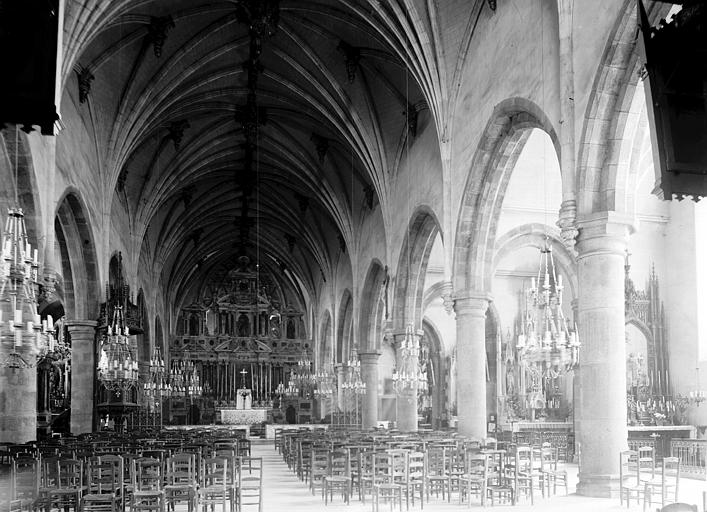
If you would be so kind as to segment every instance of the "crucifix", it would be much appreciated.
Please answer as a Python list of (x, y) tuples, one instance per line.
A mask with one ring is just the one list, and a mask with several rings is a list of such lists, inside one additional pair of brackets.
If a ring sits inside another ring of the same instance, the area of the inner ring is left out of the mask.
[(241, 374), (242, 378), (242, 389), (245, 389), (245, 376), (248, 372), (244, 369), (242, 369), (239, 373)]

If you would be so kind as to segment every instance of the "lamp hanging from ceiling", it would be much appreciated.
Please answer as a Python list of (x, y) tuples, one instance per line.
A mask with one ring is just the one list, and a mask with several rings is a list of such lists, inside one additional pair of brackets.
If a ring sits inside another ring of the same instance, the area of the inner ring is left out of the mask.
[(346, 394), (353, 395), (363, 395), (367, 393), (366, 384), (362, 379), (360, 360), (359, 360), (356, 347), (353, 347), (351, 356), (346, 366), (345, 373), (345, 377), (342, 388)]
[(541, 250), (537, 278), (532, 278), (530, 288), (526, 289), (523, 320), (516, 345), (521, 363), (532, 371), (544, 377), (555, 378), (578, 367), (580, 343), (576, 326), (571, 331), (562, 309), (564, 288), (561, 274), (557, 275), (549, 239)]
[(113, 313), (113, 319), (106, 332), (102, 337), (99, 351), (98, 378), (105, 388), (118, 394), (126, 392), (136, 386), (138, 382), (138, 364), (130, 340), (129, 328), (125, 324), (125, 320), (122, 306), (115, 306)]
[(9, 208), (3, 239), (0, 278), (0, 340), (2, 355), (0, 366), (21, 369), (35, 366), (38, 360), (47, 350), (47, 336), (37, 310), (36, 290), (38, 271), (37, 250), (32, 254), (32, 248), (28, 241), (22, 208)]
[(427, 379), (419, 364), (420, 346), (418, 339), (414, 332), (414, 327), (411, 325), (407, 325), (405, 336), (398, 349), (401, 351), (400, 360), (400, 368), (394, 368), (392, 377), (394, 390), (398, 395), (403, 394), (407, 389), (424, 390), (427, 386)]

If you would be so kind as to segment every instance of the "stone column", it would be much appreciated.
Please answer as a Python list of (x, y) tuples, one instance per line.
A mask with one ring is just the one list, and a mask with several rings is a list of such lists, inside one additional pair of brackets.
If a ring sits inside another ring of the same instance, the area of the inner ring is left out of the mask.
[(23, 443), (37, 439), (37, 376), (36, 367), (22, 369), (3, 367), (0, 371), (0, 442)]
[[(418, 427), (417, 411), (418, 407), (418, 388), (416, 382), (412, 388), (407, 388), (397, 395), (396, 402), (396, 408), (397, 428), (402, 431), (407, 432), (412, 432), (417, 431)], [(402, 351), (401, 346), (407, 333), (403, 332), (394, 333), (396, 356), (396, 366), (399, 372), (403, 367)], [(410, 365), (417, 373), (418, 365), (418, 353), (410, 355)], [(416, 332), (412, 333), (417, 339), (418, 345), (421, 339), (422, 332)]]
[(71, 421), (70, 425), (71, 433), (75, 435), (93, 431), (94, 393), (95, 359), (96, 347), (96, 322), (88, 320), (71, 320), (66, 322), (71, 341)]
[(370, 351), (368, 352), (359, 352), (359, 357), (361, 364), (361, 377), (366, 386), (366, 393), (361, 397), (362, 403), (362, 428), (367, 429), (377, 427), (378, 417), (378, 360), (381, 353), (376, 351)]
[(624, 296), (624, 262), (629, 226), (625, 219), (605, 213), (581, 220), (578, 245), (578, 324), (581, 341), (579, 383), (579, 422), (578, 441), (581, 451), (581, 468), (577, 490), (578, 494), (597, 497), (615, 497), (619, 490), (619, 453), (627, 448), (625, 327)]
[(460, 434), (478, 439), (484, 439), (486, 435), (486, 368), (485, 364), (486, 352), (485, 326), (487, 309), (489, 304), (489, 296), (483, 293), (468, 292), (458, 294), (455, 300), (457, 335), (457, 402), (458, 420), (457, 429)]

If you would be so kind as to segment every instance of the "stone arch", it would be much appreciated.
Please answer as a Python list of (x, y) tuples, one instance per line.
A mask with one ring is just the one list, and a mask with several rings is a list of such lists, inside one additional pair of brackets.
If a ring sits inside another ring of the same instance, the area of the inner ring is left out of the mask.
[[(636, 121), (634, 99), (638, 82), (640, 65), (636, 45), (637, 12), (635, 1), (624, 0), (624, 5), (614, 25), (595, 77), (588, 103), (580, 139), (577, 167), (577, 211), (580, 216), (606, 211), (628, 212), (633, 203), (625, 201), (628, 167), (625, 163), (630, 151), (630, 144), (625, 144), (624, 137), (627, 129)], [(651, 1), (649, 16), (652, 22), (668, 14), (671, 6)]]
[(378, 350), (382, 342), (382, 337), (378, 330), (383, 322), (384, 308), (379, 307), (383, 288), (388, 278), (387, 273), (387, 268), (384, 268), (379, 260), (375, 259), (370, 264), (366, 276), (361, 296), (361, 301), (359, 329), (359, 339), (358, 348), (359, 352), (374, 350)]
[(575, 258), (567, 249), (561, 238), (559, 230), (542, 224), (533, 223), (519, 226), (506, 233), (497, 240), (494, 255), (493, 265), (488, 268), (490, 275), (485, 277), (490, 284), (499, 262), (510, 253), (520, 248), (530, 246), (540, 249), (544, 247), (547, 240), (551, 246), (555, 263), (562, 270), (570, 289), (570, 294), (573, 298), (578, 296), (578, 285)]
[(483, 291), (490, 289), (488, 268), (492, 263), (497, 224), (508, 183), (516, 162), (532, 129), (537, 128), (546, 132), (550, 138), (560, 161), (560, 142), (552, 123), (542, 109), (530, 100), (515, 97), (504, 100), (496, 106), (481, 138), (473, 159), (465, 187), (456, 231), (453, 268), (454, 272), (454, 289), (458, 291), (468, 290)]
[(423, 206), (418, 208), (411, 217), (400, 254), (397, 270), (393, 318), (398, 329), (403, 330), (406, 325), (411, 323), (421, 329), (422, 323), (424, 285), (429, 257), (436, 237), (440, 230), (440, 224), (432, 211), (428, 208)]
[(318, 361), (317, 368), (322, 368), (326, 365), (333, 362), (332, 331), (332, 324), (331, 313), (327, 309), (322, 316), (321, 329), (319, 338), (318, 355)]
[(69, 188), (60, 201), (56, 212), (54, 224), (55, 234), (61, 260), (59, 264), (62, 275), (66, 314), (69, 319), (90, 320), (97, 318), (100, 299), (100, 289), (98, 277), (98, 269), (93, 232), (86, 214), (86, 207), (77, 191)]
[(336, 346), (335, 361), (338, 363), (345, 363), (351, 350), (352, 319), (353, 321), (353, 300), (350, 292), (347, 288), (342, 295), (339, 308), (337, 333), (336, 334)]

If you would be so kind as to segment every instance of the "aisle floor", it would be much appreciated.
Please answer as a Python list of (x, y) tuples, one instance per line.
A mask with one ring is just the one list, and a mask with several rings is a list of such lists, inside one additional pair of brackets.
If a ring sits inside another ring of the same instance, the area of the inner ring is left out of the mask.
[[(263, 457), (264, 471), (264, 491), (263, 512), (325, 511), (330, 512), (369, 512), (373, 509), (369, 499), (364, 505), (355, 497), (348, 506), (344, 503), (340, 496), (335, 496), (334, 502), (325, 506), (320, 494), (312, 495), (304, 482), (300, 481), (294, 473), (288, 469), (282, 458), (273, 447), (272, 441), (254, 441), (252, 445), (252, 456)], [(638, 505), (632, 502), (631, 508), (621, 507), (618, 499), (602, 499), (582, 497), (573, 493), (577, 480), (577, 465), (568, 465), (567, 470), (570, 477), (570, 496), (561, 495), (563, 491), (559, 490), (560, 495), (549, 498), (536, 498), (534, 507), (528, 502), (522, 502), (515, 506), (498, 506), (488, 508), (499, 512), (550, 511), (574, 512), (605, 511), (643, 511), (643, 504)], [(702, 492), (707, 489), (707, 483), (698, 480), (680, 479), (680, 501), (699, 505), (697, 510), (702, 510)], [(443, 512), (469, 510), (468, 506), (464, 504), (460, 505), (453, 495), (453, 501), (449, 503), (432, 497), (429, 503), (424, 504), (424, 511)], [(380, 506), (381, 512), (390, 512), (390, 505)], [(410, 511), (420, 511), (418, 500), (415, 507), (410, 506)], [(471, 509), (482, 509), (477, 502), (473, 502)], [(655, 511), (655, 505), (649, 512)]]

